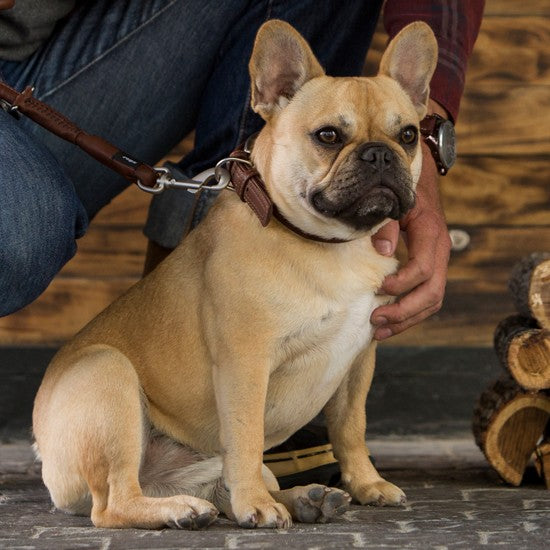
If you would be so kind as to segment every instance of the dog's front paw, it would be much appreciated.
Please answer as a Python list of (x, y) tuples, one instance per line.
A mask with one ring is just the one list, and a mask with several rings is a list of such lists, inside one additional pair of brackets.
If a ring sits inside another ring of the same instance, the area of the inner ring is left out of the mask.
[(393, 506), (403, 506), (406, 502), (406, 495), (400, 488), (393, 484), (384, 480), (380, 480), (373, 483), (362, 485), (352, 492), (353, 497), (363, 505), (373, 505), (382, 506), (386, 505)]
[(166, 526), (175, 529), (188, 529), (192, 530), (206, 528), (218, 518), (218, 511), (210, 502), (185, 495), (165, 499), (166, 502), (178, 502), (179, 506), (172, 506), (169, 510), (170, 519), (166, 521)]
[(276, 502), (267, 494), (258, 498), (246, 499), (232, 498), (232, 512), (236, 521), (240, 527), (247, 528), (289, 528), (292, 524), (292, 520), (290, 514), (284, 505)]

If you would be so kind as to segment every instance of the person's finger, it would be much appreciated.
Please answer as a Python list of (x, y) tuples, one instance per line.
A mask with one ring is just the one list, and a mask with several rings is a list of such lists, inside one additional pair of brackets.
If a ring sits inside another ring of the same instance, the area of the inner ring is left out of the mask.
[(438, 248), (440, 245), (440, 228), (431, 223), (425, 224), (421, 227), (416, 227), (411, 223), (408, 229), (408, 249), (409, 257), (407, 263), (399, 269), (395, 275), (388, 276), (383, 283), (382, 290), (388, 294), (393, 296), (397, 296), (411, 290), (429, 279), (433, 276), (437, 264), (438, 266), (443, 264), (444, 258), (438, 258)]
[[(379, 341), (383, 340), (390, 337), (398, 334), (426, 319), (441, 309), (442, 301), (440, 301), (407, 318), (400, 322), (390, 323), (382, 325), (376, 328), (374, 334), (374, 338)], [(400, 304), (394, 304), (394, 306), (398, 306)], [(394, 315), (391, 312), (390, 315)]]
[(401, 298), (398, 302), (380, 307), (375, 310), (372, 315), (372, 323), (377, 327), (375, 335), (377, 339), (384, 335), (387, 337), (402, 332), (406, 329), (423, 320), (440, 309), (442, 304), (444, 293), (446, 276), (442, 275), (435, 278), (419, 286), (414, 290)]
[(396, 221), (391, 221), (387, 223), (371, 237), (372, 243), (376, 251), (380, 254), (386, 256), (392, 256), (395, 252), (399, 238), (400, 230), (399, 223)]

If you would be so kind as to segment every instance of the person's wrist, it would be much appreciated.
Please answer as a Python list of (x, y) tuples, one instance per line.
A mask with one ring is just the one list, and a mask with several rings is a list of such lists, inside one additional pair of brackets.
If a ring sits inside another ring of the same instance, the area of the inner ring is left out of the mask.
[(456, 160), (455, 137), (454, 125), (450, 119), (449, 114), (441, 104), (430, 98), (427, 107), (427, 115), (420, 123), (420, 131), (423, 138), (423, 142), (429, 146), (437, 167), (438, 171), (441, 175), (445, 175), (454, 164)]
[(428, 108), (427, 115), (436, 114), (448, 120), (450, 119), (449, 114), (443, 106), (436, 101), (430, 98), (428, 102)]

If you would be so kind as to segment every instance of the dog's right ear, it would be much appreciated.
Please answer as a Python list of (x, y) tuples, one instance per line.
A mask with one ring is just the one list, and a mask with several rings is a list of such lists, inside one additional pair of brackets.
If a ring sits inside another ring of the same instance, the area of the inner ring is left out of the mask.
[(289, 24), (280, 20), (270, 20), (262, 25), (257, 34), (249, 66), (251, 81), (251, 106), (264, 120), (268, 120), (276, 113), (286, 106), (295, 93), (310, 79), (324, 75), (323, 70), (304, 38)]

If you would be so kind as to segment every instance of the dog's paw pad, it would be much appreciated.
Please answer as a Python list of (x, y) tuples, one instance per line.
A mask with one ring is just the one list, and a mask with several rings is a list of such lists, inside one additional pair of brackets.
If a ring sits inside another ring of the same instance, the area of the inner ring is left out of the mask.
[(212, 510), (212, 511), (200, 514), (196, 517), (194, 521), (196, 528), (201, 529), (207, 527), (217, 519), (218, 513), (216, 510)]
[(296, 519), (301, 522), (306, 523), (315, 523), (321, 515), (321, 510), (319, 506), (313, 503), (309, 499), (302, 497), (298, 497), (295, 503), (294, 507), (296, 515)]
[(186, 516), (173, 520), (168, 521), (166, 524), (168, 528), (178, 529), (195, 530), (207, 527), (217, 519), (218, 515), (218, 511), (214, 509), (200, 514), (192, 513)]
[(294, 504), (295, 516), (298, 521), (306, 523), (324, 523), (334, 518), (343, 514), (349, 507), (351, 500), (350, 495), (343, 491), (334, 488), (330, 488), (319, 485), (305, 487), (305, 494), (298, 496)]
[(165, 524), (170, 528), (175, 529), (193, 529), (193, 519), (188, 516), (169, 521)]

